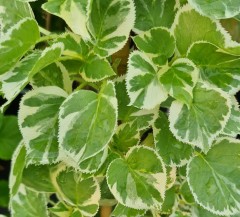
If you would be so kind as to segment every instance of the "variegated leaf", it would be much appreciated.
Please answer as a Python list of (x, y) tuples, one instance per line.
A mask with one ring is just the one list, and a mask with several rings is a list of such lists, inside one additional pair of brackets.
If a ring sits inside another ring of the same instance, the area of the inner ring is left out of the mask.
[(231, 104), (229, 97), (227, 94), (219, 89), (213, 88), (203, 83), (198, 83), (194, 89), (193, 94), (193, 102), (189, 108), (185, 105), (179, 101), (175, 101), (171, 104), (169, 117), (170, 125), (170, 129), (176, 138), (181, 141), (187, 143), (191, 144), (200, 148), (206, 153), (210, 148), (214, 139), (217, 137), (224, 128), (230, 116)]
[[(0, 75), (4, 74), (6, 72), (12, 68), (22, 57), (37, 41), (40, 37), (38, 26), (35, 20), (34, 20), (30, 18), (25, 18), (21, 20), (16, 24), (9, 29), (0, 40), (0, 47), (1, 51), (0, 56)], [(31, 34), (28, 33), (31, 32)]]
[(127, 41), (131, 30), (133, 28), (135, 19), (135, 10), (133, 0), (90, 0), (88, 7), (88, 28), (90, 32), (94, 39), (95, 49), (94, 49), (97, 54), (103, 57), (109, 56), (122, 48)]
[(17, 0), (6, 1), (4, 0), (0, 0), (0, 24), (1, 28), (0, 33), (0, 37), (1, 39), (1, 35), (7, 32), (7, 30), (17, 23), (22, 19), (29, 17), (29, 18), (33, 17), (33, 14), (30, 6), (28, 3), (24, 3), (20, 2)]
[(12, 217), (37, 217), (35, 216), (42, 217), (48, 217), (47, 206), (47, 200), (46, 195), (43, 194), (32, 190), (28, 189), (25, 185), (21, 184), (17, 193), (11, 198), (10, 205)]
[(153, 129), (155, 144), (157, 150), (160, 156), (162, 157), (165, 164), (171, 166), (181, 166), (187, 163), (188, 161), (191, 157), (194, 151), (194, 149), (188, 144), (182, 142), (176, 139), (172, 133), (169, 128), (169, 124), (168, 120), (166, 116), (163, 112), (159, 112), (159, 116), (157, 120), (155, 122)]
[(192, 60), (197, 66), (200, 70), (200, 75), (202, 79), (216, 86), (233, 95), (240, 90), (240, 74), (239, 70), (240, 66), (240, 56), (233, 55), (223, 50), (217, 46), (213, 44), (206, 42), (195, 42), (189, 49), (187, 54), (188, 58)]
[(113, 161), (109, 166), (107, 173), (107, 180), (109, 188), (112, 193), (119, 203), (125, 206), (136, 209), (148, 209), (152, 208), (160, 209), (164, 200), (164, 196), (166, 187), (166, 170), (161, 158), (153, 149), (147, 147), (141, 146), (133, 146), (126, 155), (126, 159), (122, 159), (120, 158)]
[(219, 1), (211, 0), (188, 0), (189, 4), (191, 4), (194, 9), (200, 13), (206, 16), (208, 16), (214, 19), (224, 19), (233, 17), (240, 13), (240, 5), (238, 0), (217, 0)]
[(177, 170), (176, 166), (168, 166), (166, 167), (167, 177), (166, 190), (170, 189), (171, 188), (172, 188), (175, 183), (177, 176)]
[(24, 59), (17, 63), (15, 67), (2, 76), (0, 79), (2, 83), (2, 90), (6, 99), (9, 100), (1, 107), (3, 108), (13, 101), (15, 98), (23, 89), (29, 82), (34, 75), (42, 69), (50, 64), (54, 62), (60, 57), (62, 49), (62, 44), (58, 43), (59, 44), (55, 44), (41, 52), (39, 51), (34, 52), (25, 57)]
[(49, 211), (52, 215), (53, 214), (54, 217), (57, 216), (55, 217), (60, 217), (71, 216), (72, 211), (72, 207), (69, 206), (63, 202), (58, 202), (58, 203), (54, 205), (56, 206), (54, 206), (50, 208), (49, 207)]
[(147, 55), (138, 51), (134, 51), (130, 56), (128, 66), (128, 71), (126, 79), (127, 91), (130, 98), (130, 105), (143, 109), (152, 109), (167, 99), (167, 93), (159, 81), (158, 75), (157, 68), (150, 59)]
[(144, 216), (144, 215), (146, 211), (147, 210), (140, 210), (131, 208), (124, 206), (119, 203), (114, 209), (112, 213), (111, 212), (111, 216), (118, 217), (140, 217)]
[(66, 169), (65, 166), (57, 166), (56, 170), (52, 170), (52, 180), (54, 185), (57, 190), (57, 192), (64, 201), (68, 204), (77, 208), (80, 213), (84, 216), (94, 216), (97, 212), (99, 207), (100, 193), (100, 189), (98, 183), (94, 177), (84, 178), (81, 173), (75, 172), (71, 169)]
[(65, 21), (68, 25), (73, 31), (73, 32), (82, 36), (85, 40), (89, 40), (91, 38), (89, 33), (87, 29), (87, 23), (86, 25), (87, 19), (87, 7), (88, 1), (86, 0), (60, 0), (62, 1), (56, 0), (48, 0), (42, 7), (44, 10), (61, 18), (65, 20)]
[(160, 27), (155, 27), (157, 28), (153, 28), (134, 37), (133, 38), (134, 42), (138, 48), (139, 49), (145, 53), (152, 59), (155, 64), (160, 65), (165, 65), (167, 62), (168, 58), (172, 56), (174, 54), (175, 48), (175, 40), (170, 31), (166, 28)]
[(240, 166), (239, 168), (240, 162), (239, 154), (240, 152), (240, 144), (239, 140), (227, 138), (222, 138), (217, 141), (207, 155), (199, 154), (196, 156), (189, 162), (187, 172), (187, 177), (191, 192), (192, 192), (195, 200), (199, 204), (205, 209), (215, 214), (220, 215), (233, 215), (240, 212)]
[(66, 92), (59, 88), (54, 86), (50, 87), (43, 87), (33, 90), (29, 92), (23, 97), (20, 105), (19, 116), (19, 121), (20, 129), (22, 133), (24, 139), (28, 154), (27, 161), (28, 164), (47, 164), (52, 163), (57, 161), (59, 157), (58, 142), (58, 115), (60, 106), (67, 96)]
[(170, 28), (174, 20), (174, 17), (178, 6), (175, 0), (166, 0), (168, 1), (162, 0), (151, 0), (147, 1), (141, 0), (134, 0), (136, 8), (136, 20), (134, 28), (134, 31), (138, 33), (142, 31), (146, 31), (152, 29), (150, 28), (158, 27), (162, 26)]
[(67, 162), (68, 160), (77, 167), (80, 163), (102, 151), (108, 144), (114, 132), (117, 121), (117, 102), (115, 94), (114, 86), (112, 82), (108, 82), (103, 85), (99, 94), (94, 93), (93, 91), (83, 90), (78, 91), (72, 94), (65, 100), (60, 109), (59, 120), (60, 120), (59, 127), (59, 139), (60, 147), (64, 153), (63, 160)]
[[(176, 209), (176, 204), (177, 198), (176, 189), (177, 188), (173, 187), (169, 189), (168, 189), (165, 194), (165, 197), (163, 205), (161, 210), (161, 214), (168, 214), (172, 214), (174, 209)], [(173, 217), (171, 215), (169, 216)]]
[(162, 74), (160, 78), (160, 82), (164, 87), (169, 94), (169, 95), (178, 100), (189, 106), (192, 102), (193, 98), (193, 94), (192, 94), (194, 86), (195, 86), (198, 80), (198, 74), (199, 76), (198, 70), (194, 64), (193, 62), (186, 58), (180, 58), (173, 62), (173, 64), (169, 67), (164, 68), (163, 74)]

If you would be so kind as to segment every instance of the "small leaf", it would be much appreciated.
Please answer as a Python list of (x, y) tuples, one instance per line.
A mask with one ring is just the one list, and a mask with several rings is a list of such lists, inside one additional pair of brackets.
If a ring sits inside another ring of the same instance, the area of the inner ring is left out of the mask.
[(164, 202), (161, 210), (161, 213), (167, 214), (171, 214), (172, 213), (174, 208), (175, 208), (174, 206), (176, 202), (176, 197), (175, 188), (173, 187), (171, 188), (170, 189), (166, 191)]
[(221, 0), (217, 1), (211, 0), (189, 0), (189, 5), (190, 3), (192, 7), (201, 14), (210, 17), (214, 19), (224, 19), (233, 17), (240, 13), (240, 8), (239, 1), (237, 0)]
[[(134, 51), (130, 56), (128, 66), (128, 71), (126, 79), (127, 91), (129, 95), (130, 99), (130, 105), (132, 105), (142, 109), (152, 109), (167, 99), (167, 93), (162, 86), (159, 81), (157, 72), (157, 68), (149, 58), (145, 54), (138, 51)], [(152, 97), (154, 94), (154, 98)]]
[(189, 186), (187, 182), (188, 181), (185, 181), (181, 184), (179, 192), (186, 203), (190, 204), (194, 204), (195, 202), (194, 198), (191, 191), (190, 190)]
[(58, 202), (57, 204), (49, 209), (50, 213), (54, 214), (52, 215), (54, 216), (61, 217), (70, 216), (72, 212), (72, 207), (67, 206), (64, 202)]
[(144, 216), (144, 215), (146, 211), (147, 210), (139, 210), (131, 208), (124, 206), (119, 203), (115, 208), (111, 214), (111, 216), (120, 217), (120, 216), (123, 217), (140, 217)]
[(177, 139), (183, 142), (191, 144), (200, 148), (205, 152), (209, 150), (212, 145), (213, 140), (219, 135), (224, 128), (230, 116), (231, 104), (229, 97), (226, 93), (218, 89), (210, 87), (202, 83), (198, 83), (194, 89), (193, 94), (193, 101), (190, 108), (178, 101), (174, 101), (171, 106), (170, 109), (169, 119), (170, 123), (170, 129), (171, 131)]
[(28, 154), (27, 159), (27, 164), (46, 164), (53, 163), (57, 161), (59, 157), (58, 142), (58, 115), (60, 106), (67, 96), (66, 92), (59, 88), (54, 86), (50, 87), (42, 87), (31, 91), (26, 94), (22, 99), (20, 104), (19, 117), (19, 125), (24, 139)]
[(239, 155), (240, 151), (240, 144), (239, 140), (227, 138), (223, 138), (218, 140), (209, 152), (205, 155), (200, 154), (196, 156), (189, 162), (187, 170), (188, 183), (195, 200), (199, 204), (205, 209), (215, 214), (220, 215), (233, 215), (240, 212), (240, 169), (239, 167), (240, 163), (240, 159)]
[(126, 159), (122, 159), (120, 158), (113, 161), (109, 166), (106, 176), (109, 188), (112, 193), (119, 203), (125, 206), (136, 209), (148, 209), (153, 208), (160, 209), (164, 199), (165, 188), (166, 184), (166, 170), (163, 163), (161, 158), (159, 156), (153, 149), (142, 146), (133, 146), (126, 155)]

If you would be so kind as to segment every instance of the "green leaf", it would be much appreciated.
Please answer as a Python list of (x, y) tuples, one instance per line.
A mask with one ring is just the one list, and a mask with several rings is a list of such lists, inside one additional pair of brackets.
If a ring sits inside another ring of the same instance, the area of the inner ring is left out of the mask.
[(212, 18), (215, 19), (224, 19), (233, 17), (240, 13), (240, 5), (238, 0), (220, 0), (216, 1), (212, 0), (190, 0), (188, 1), (195, 10), (199, 12), (199, 13)]
[(0, 0), (0, 24), (1, 28), (0, 33), (6, 33), (9, 28), (10, 28), (21, 20), (28, 17), (31, 18), (35, 17), (34, 16), (30, 6), (28, 3), (23, 3), (16, 0), (7, 1), (3, 0)]
[(50, 192), (55, 192), (55, 189), (52, 183), (50, 174), (52, 165), (30, 165), (26, 168), (24, 168), (22, 176), (22, 183), (26, 186), (38, 192), (47, 192), (52, 193)]
[(176, 11), (176, 1), (174, 0), (167, 0), (169, 1), (161, 0), (157, 0), (159, 1), (153, 0), (148, 1), (140, 0), (134, 0), (136, 8), (136, 20), (134, 28), (134, 31), (138, 33), (142, 31), (146, 31), (152, 29), (150, 28), (158, 27), (162, 26), (170, 28), (174, 20), (174, 18)]
[(174, 208), (175, 208), (174, 206), (177, 198), (176, 197), (175, 188), (174, 187), (170, 188), (170, 189), (166, 191), (165, 196), (164, 202), (161, 210), (162, 215), (163, 213), (166, 214), (170, 214), (172, 213)]
[(155, 145), (158, 152), (161, 157), (162, 157), (165, 164), (171, 166), (182, 166), (188, 162), (192, 155), (194, 150), (193, 149), (189, 144), (186, 144), (176, 139), (172, 133), (169, 128), (169, 124), (168, 120), (166, 116), (163, 112), (159, 112), (159, 116), (157, 120), (155, 122), (153, 129)]
[(27, 164), (46, 164), (53, 163), (57, 161), (59, 157), (58, 142), (58, 115), (60, 106), (67, 96), (66, 92), (59, 88), (54, 86), (50, 87), (42, 87), (31, 91), (26, 94), (22, 99), (20, 104), (19, 117), (19, 125), (24, 139), (28, 154), (27, 159)]
[(200, 75), (203, 80), (208, 82), (216, 86), (233, 95), (237, 93), (240, 89), (240, 74), (239, 70), (240, 64), (240, 57), (228, 53), (217, 46), (207, 42), (195, 42), (189, 49), (187, 55), (197, 66), (200, 70)]
[(132, 0), (90, 0), (88, 11), (88, 28), (94, 40), (95, 47), (95, 51), (99, 56), (104, 57), (109, 56), (122, 48), (127, 41), (131, 30), (133, 28), (135, 19), (135, 11), (134, 4)]
[(100, 189), (98, 183), (94, 177), (84, 178), (81, 173), (75, 172), (71, 169), (67, 169), (64, 165), (63, 167), (58, 167), (52, 174), (52, 179), (59, 195), (69, 204), (73, 206), (77, 207), (83, 216), (93, 216), (97, 213), (99, 206), (98, 202), (100, 199)]
[(21, 134), (18, 127), (17, 118), (16, 116), (4, 116), (2, 120), (2, 124), (0, 127), (0, 159), (6, 160), (10, 160), (14, 151), (22, 138)]
[(170, 125), (170, 129), (171, 131), (177, 139), (183, 142), (191, 144), (200, 148), (206, 153), (210, 148), (214, 139), (219, 135), (224, 128), (230, 116), (231, 104), (229, 97), (227, 94), (219, 89), (213, 88), (203, 83), (198, 83), (194, 89), (193, 94), (193, 102), (189, 108), (185, 105), (179, 101), (175, 101), (171, 104), (169, 117)]
[[(128, 66), (128, 71), (126, 79), (127, 91), (130, 98), (130, 105), (143, 109), (152, 109), (167, 99), (167, 93), (164, 89), (162, 85), (160, 84), (157, 71), (157, 67), (153, 63), (145, 54), (138, 51), (134, 51), (130, 56)], [(154, 94), (154, 98), (152, 97)]]
[(78, 91), (72, 94), (65, 100), (60, 109), (59, 120), (60, 120), (59, 127), (59, 141), (61, 150), (65, 153), (64, 159), (63, 160), (73, 166), (78, 167), (79, 164), (85, 160), (101, 152), (107, 145), (113, 135), (117, 121), (117, 100), (115, 94), (114, 86), (112, 82), (108, 82), (103, 85), (99, 94), (94, 93), (93, 91), (83, 90)]
[(165, 188), (166, 184), (166, 170), (161, 158), (153, 149), (147, 147), (141, 146), (133, 146), (126, 155), (126, 159), (122, 159), (120, 158), (113, 161), (109, 166), (106, 176), (109, 188), (112, 193), (119, 203), (125, 206), (136, 209), (148, 209), (152, 208), (160, 209), (164, 199)]
[(49, 209), (50, 213), (52, 213), (54, 217), (56, 216), (59, 217), (63, 217), (70, 216), (72, 212), (72, 208), (66, 205), (66, 204), (62, 202), (58, 202), (57, 204)]
[(226, 41), (230, 42), (230, 37), (217, 21), (212, 20), (209, 18), (201, 15), (194, 10), (188, 5), (185, 5), (179, 10), (177, 14), (173, 25), (172, 30), (176, 39), (176, 43), (177, 49), (180, 55), (185, 55), (192, 44), (197, 41), (202, 41), (202, 40), (224, 47)]
[(9, 203), (9, 194), (8, 181), (4, 180), (0, 180), (0, 193), (1, 191), (0, 200), (0, 207), (4, 207), (7, 208)]
[(157, 28), (153, 28), (146, 32), (144, 32), (134, 37), (133, 38), (134, 42), (138, 48), (139, 49), (145, 53), (147, 53), (152, 59), (155, 64), (162, 65), (166, 64), (167, 61), (169, 57), (170, 57), (174, 54), (175, 48), (175, 40), (170, 31), (166, 28), (160, 27), (155, 27)]
[(16, 149), (13, 154), (12, 158), (10, 174), (9, 181), (10, 195), (12, 195), (12, 196), (16, 194), (18, 190), (22, 180), (22, 173), (25, 166), (25, 164), (26, 150), (24, 145), (23, 142), (21, 142)]
[(11, 211), (12, 217), (37, 217), (35, 216), (42, 217), (48, 217), (47, 208), (47, 202), (46, 197), (44, 194), (33, 191), (29, 189), (25, 186), (22, 183), (16, 195), (14, 195), (11, 199)]
[(188, 184), (189, 182), (190, 189), (193, 194), (195, 200), (199, 204), (205, 209), (215, 214), (220, 215), (233, 215), (240, 212), (240, 167), (239, 169), (240, 161), (239, 155), (240, 151), (240, 144), (239, 140), (227, 138), (223, 138), (218, 140), (209, 152), (205, 155), (200, 154), (196, 156), (189, 162), (187, 170)]
[(45, 67), (56, 61), (60, 56), (62, 51), (62, 45), (60, 42), (49, 47), (42, 51), (37, 51), (27, 56), (16, 65), (13, 69), (9, 71), (4, 75), (0, 79), (2, 83), (2, 90), (6, 99), (8, 100), (2, 107), (2, 109), (15, 99), (15, 98), (24, 88), (29, 82), (34, 75)]
[(198, 70), (194, 64), (193, 62), (188, 59), (184, 58), (180, 58), (175, 61), (171, 66), (163, 69), (165, 72), (161, 75), (160, 80), (161, 83), (169, 94), (169, 95), (178, 100), (188, 105), (189, 106), (192, 102), (193, 98), (193, 94), (192, 94), (194, 86), (195, 86), (198, 80)]
[[(16, 24), (9, 29), (3, 37), (1, 37), (0, 44), (0, 75), (4, 74), (6, 72), (11, 69), (32, 46), (34, 46), (37, 41), (40, 37), (38, 26), (35, 20), (34, 20), (30, 18), (26, 18), (21, 20)], [(31, 34), (28, 33), (31, 32)]]
[(170, 189), (171, 188), (172, 188), (175, 183), (177, 178), (177, 173), (176, 175), (177, 170), (176, 166), (167, 166), (166, 169), (167, 177), (166, 190)]
[(139, 210), (131, 208), (124, 206), (119, 203), (114, 209), (112, 213), (111, 212), (111, 216), (120, 217), (120, 216), (123, 217), (140, 217), (144, 216), (144, 215), (146, 211), (147, 210)]
[(61, 18), (64, 19), (67, 24), (72, 30), (73, 32), (82, 36), (84, 40), (89, 40), (90, 38), (89, 32), (88, 32), (86, 24), (87, 20), (87, 7), (88, 1), (86, 0), (47, 0), (49, 1), (41, 6), (44, 10)]
[(194, 198), (187, 182), (188, 181), (184, 181), (181, 185), (179, 191), (179, 192), (186, 203), (190, 204), (194, 204), (195, 202)]

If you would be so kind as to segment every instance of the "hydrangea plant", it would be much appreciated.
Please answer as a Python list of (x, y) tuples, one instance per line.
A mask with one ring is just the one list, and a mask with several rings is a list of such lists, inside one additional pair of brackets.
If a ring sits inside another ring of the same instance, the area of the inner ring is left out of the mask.
[[(1, 109), (3, 113), (12, 101), (21, 93), (26, 92), (21, 100), (18, 115), (18, 125), (23, 138), (17, 147), (12, 157), (10, 180), (10, 210), (13, 217), (81, 217), (96, 216), (100, 206), (113, 206), (112, 216), (120, 217), (161, 216), (182, 217), (188, 216), (207, 217), (240, 215), (240, 141), (236, 139), (240, 131), (240, 111), (235, 95), (240, 89), (240, 44), (234, 41), (222, 26), (220, 20), (238, 15), (240, 11), (240, 0), (184, 0), (48, 0), (42, 5), (42, 9), (64, 20), (69, 28), (64, 33), (58, 34), (46, 31), (36, 21), (28, 0), (0, 0), (0, 80), (1, 94), (6, 100)], [(112, 55), (121, 49), (130, 38), (134, 44), (129, 56), (127, 73), (119, 76)]]

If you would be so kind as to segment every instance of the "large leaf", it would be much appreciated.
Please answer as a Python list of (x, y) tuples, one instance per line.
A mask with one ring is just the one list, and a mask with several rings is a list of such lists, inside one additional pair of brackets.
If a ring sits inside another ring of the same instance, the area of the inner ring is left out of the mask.
[(65, 20), (69, 27), (77, 34), (81, 35), (84, 39), (89, 40), (90, 36), (86, 26), (87, 18), (87, 5), (88, 1), (86, 0), (49, 0), (47, 3), (43, 4), (42, 8), (48, 12), (57, 16)]
[(114, 86), (112, 82), (108, 82), (103, 85), (99, 94), (94, 93), (93, 91), (83, 90), (78, 91), (72, 94), (65, 100), (60, 109), (59, 121), (60, 119), (59, 127), (59, 142), (62, 150), (66, 156), (62, 156), (67, 163), (72, 161), (71, 165), (73, 164), (78, 165), (85, 160), (97, 154), (104, 149), (110, 140), (114, 132), (117, 120), (117, 99), (116, 101)]
[(2, 121), (2, 125), (0, 127), (0, 159), (6, 160), (10, 160), (15, 149), (19, 143), (22, 137), (18, 127), (17, 118), (16, 116), (4, 116)]
[(240, 13), (240, 5), (238, 0), (217, 0), (219, 1), (211, 0), (188, 0), (188, 1), (194, 8), (196, 10), (201, 14), (208, 16), (215, 19), (221, 19), (230, 18), (235, 16)]
[(95, 49), (94, 49), (96, 53), (103, 57), (108, 56), (114, 53), (122, 48), (127, 41), (131, 30), (133, 28), (135, 19), (135, 10), (133, 0), (90, 0), (88, 11), (88, 28), (92, 35), (94, 39)]
[(240, 152), (240, 144), (239, 140), (226, 138), (221, 138), (223, 139), (218, 140), (212, 148), (207, 155), (199, 154), (196, 156), (189, 162), (187, 172), (188, 182), (191, 190), (196, 201), (202, 206), (206, 209), (216, 214), (221, 215), (233, 215), (240, 212), (240, 166), (239, 168), (240, 162), (239, 154)]
[(107, 173), (107, 180), (110, 190), (114, 196), (121, 204), (131, 208), (140, 209), (146, 209), (153, 208), (160, 209), (163, 202), (166, 184), (166, 170), (161, 158), (153, 149), (147, 147), (141, 146), (133, 146), (126, 155), (126, 159), (122, 159), (120, 158), (113, 161), (109, 166)]
[(230, 100), (227, 94), (219, 89), (212, 88), (202, 83), (198, 83), (194, 89), (193, 94), (193, 102), (189, 108), (185, 105), (179, 101), (174, 101), (170, 108), (169, 121), (170, 119), (170, 129), (176, 138), (181, 141), (187, 143), (191, 144), (200, 148), (206, 152), (211, 146), (214, 139), (218, 136), (225, 126), (230, 116), (231, 104)]
[(173, 64), (169, 67), (164, 68), (163, 74), (161, 75), (160, 80), (161, 83), (169, 94), (169, 95), (178, 100), (188, 105), (188, 106), (192, 103), (193, 97), (193, 89), (196, 84), (198, 80), (198, 70), (194, 64), (193, 63), (193, 62), (186, 58), (180, 58), (173, 62)]
[(36, 21), (30, 18), (26, 18), (21, 20), (16, 24), (9, 29), (5, 35), (1, 38), (0, 43), (0, 75), (4, 74), (6, 72), (11, 69), (26, 52), (36, 43), (40, 36), (38, 28)]
[(22, 184), (21, 184), (17, 193), (11, 199), (11, 205), (10, 203), (12, 217), (37, 217), (35, 216), (42, 217), (48, 217), (47, 208), (47, 199), (45, 195), (41, 193), (36, 192), (27, 188), (27, 187)]
[(57, 169), (52, 171), (52, 179), (59, 195), (69, 204), (78, 208), (80, 213), (84, 216), (94, 216), (98, 210), (99, 206), (98, 202), (100, 199), (100, 189), (98, 183), (95, 178), (91, 177), (87, 178), (84, 178), (81, 173), (75, 172), (71, 169), (67, 169), (63, 166), (64, 167), (57, 167)]
[(28, 154), (27, 161), (28, 164), (47, 164), (52, 163), (57, 161), (59, 156), (58, 143), (58, 115), (60, 106), (67, 96), (66, 92), (59, 88), (54, 86), (50, 87), (42, 87), (31, 91), (26, 94), (22, 99), (20, 104), (19, 117), (19, 125), (24, 139)]
[(128, 94), (130, 98), (130, 105), (132, 105), (142, 109), (152, 109), (167, 99), (167, 93), (164, 89), (162, 85), (160, 84), (157, 71), (157, 67), (156, 67), (148, 56), (138, 51), (134, 51), (130, 56), (128, 66), (128, 73), (126, 78), (126, 82)]
[(187, 54), (188, 58), (192, 60), (196, 64), (200, 70), (200, 75), (202, 79), (218, 87), (231, 94), (234, 94), (240, 90), (240, 74), (239, 70), (240, 66), (240, 57), (233, 55), (210, 43), (206, 42), (195, 42), (190, 48)]
[(171, 166), (174, 165), (181, 166), (187, 163), (189, 159), (190, 159), (192, 155), (194, 150), (193, 149), (189, 144), (186, 144), (176, 139), (173, 135), (169, 128), (169, 124), (168, 120), (166, 116), (163, 112), (159, 112), (159, 116), (157, 120), (155, 122), (153, 129), (155, 145), (157, 150), (159, 154), (163, 159), (164, 163)]
[(23, 89), (29, 82), (34, 75), (42, 69), (47, 66), (54, 62), (60, 57), (62, 50), (62, 45), (61, 43), (57, 43), (48, 48), (47, 48), (43, 51), (38, 51), (34, 52), (27, 56), (17, 64), (14, 68), (10, 70), (4, 75), (0, 79), (2, 82), (2, 90), (6, 99), (9, 100), (1, 107), (3, 108), (6, 106), (15, 99), (15, 98)]
[(134, 31), (138, 33), (142, 31), (146, 31), (154, 27), (158, 27), (163, 26), (168, 28), (172, 25), (176, 11), (176, 1), (174, 0), (151, 0), (147, 1), (141, 0), (134, 0), (136, 8), (136, 20), (134, 28)]

